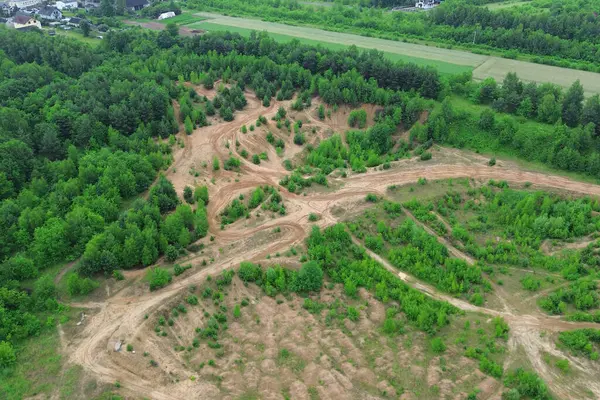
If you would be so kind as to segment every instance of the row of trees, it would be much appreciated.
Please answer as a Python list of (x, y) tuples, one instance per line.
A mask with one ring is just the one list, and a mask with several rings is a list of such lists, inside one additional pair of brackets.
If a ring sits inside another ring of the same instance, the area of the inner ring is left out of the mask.
[[(600, 135), (600, 96), (597, 95), (584, 99), (584, 89), (578, 80), (565, 92), (560, 87), (550, 84), (538, 85), (532, 82), (528, 83), (522, 82), (515, 73), (508, 73), (500, 86), (493, 78), (488, 78), (479, 84), (474, 84), (466, 90), (476, 103), (489, 105), (498, 112), (510, 113), (530, 119), (536, 119), (543, 123), (554, 124), (560, 121), (570, 127), (593, 125), (591, 129), (594, 137)], [(481, 127), (487, 129), (493, 127), (493, 121), (491, 126), (487, 125)]]

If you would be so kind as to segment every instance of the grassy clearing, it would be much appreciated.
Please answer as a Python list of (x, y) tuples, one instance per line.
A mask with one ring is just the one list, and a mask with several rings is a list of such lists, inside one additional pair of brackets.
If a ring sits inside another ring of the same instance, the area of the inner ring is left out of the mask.
[[(456, 74), (474, 70), (471, 67), (458, 65), (435, 60), (431, 60), (408, 56), (401, 54), (383, 51), (386, 57), (393, 61), (410, 62), (421, 66), (426, 65), (434, 67), (442, 74)], [(269, 32), (269, 36), (278, 42), (283, 43), (288, 42), (295, 39), (304, 44), (311, 45), (320, 45), (331, 50), (343, 50), (349, 46), (340, 44), (303, 38), (290, 35), (280, 34)], [(199, 22), (188, 25), (189, 28), (196, 29), (201, 29), (209, 31), (228, 31), (234, 33), (238, 33), (243, 36), (249, 36), (253, 30), (249, 29), (217, 24), (209, 22)], [(361, 47), (360, 50), (368, 50)], [(294, 31), (290, 28), (290, 32)]]
[(66, 36), (70, 38), (75, 39), (82, 42), (95, 47), (101, 43), (101, 39), (97, 38), (95, 32), (90, 32), (90, 37), (84, 37), (82, 33), (75, 31), (71, 30), (67, 31), (59, 29), (56, 30), (56, 35)]
[[(18, 350), (19, 356), (15, 369), (5, 370), (0, 373), (0, 398), (8, 400), (15, 400), (27, 397), (45, 394), (49, 396), (60, 383), (61, 389), (61, 393), (69, 393), (74, 389), (65, 383), (60, 382), (62, 365), (62, 357), (58, 351), (60, 344), (59, 335), (56, 328), (45, 330), (39, 337), (33, 337), (21, 343)], [(73, 384), (71, 379), (69, 384)]]

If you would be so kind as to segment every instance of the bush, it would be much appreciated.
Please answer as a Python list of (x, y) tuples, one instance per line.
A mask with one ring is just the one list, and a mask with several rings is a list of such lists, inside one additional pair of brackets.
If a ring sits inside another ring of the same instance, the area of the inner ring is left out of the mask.
[(16, 355), (11, 343), (4, 341), (0, 341), (0, 368), (5, 368), (10, 366), (15, 363), (16, 359)]
[(112, 274), (113, 278), (118, 281), (124, 280), (125, 278), (122, 272), (123, 271), (118, 270), (114, 270)]
[(446, 350), (446, 346), (441, 338), (435, 338), (430, 341), (431, 348), (433, 352), (438, 354), (442, 353)]
[(493, 156), (492, 159), (491, 157), (489, 162), (488, 160), (488, 164), (490, 167), (494, 167), (492, 166), (496, 165), (496, 160)]
[(166, 258), (169, 262), (173, 262), (174, 261), (178, 258), (179, 254), (179, 251), (172, 245), (168, 245), (165, 254)]
[(432, 157), (432, 153), (430, 152), (423, 152), (420, 156), (420, 160), (422, 161), (426, 161), (431, 159)]
[(254, 282), (261, 278), (262, 270), (260, 266), (249, 262), (242, 262), (238, 271), (238, 275), (241, 280), (245, 282)]
[(156, 267), (149, 270), (147, 274), (148, 282), (149, 280), (150, 290), (153, 291), (159, 289), (167, 285), (172, 281), (172, 277), (170, 273), (166, 270), (158, 267)]
[(198, 303), (198, 298), (194, 295), (190, 295), (186, 298), (186, 302), (191, 305), (197, 305)]
[(218, 157), (216, 156), (214, 156), (213, 161), (213, 171), (218, 171), (220, 168), (220, 162)]
[(175, 276), (179, 276), (180, 275), (184, 272), (192, 267), (191, 263), (185, 266), (182, 266), (178, 264), (177, 263), (174, 267), (174, 272)]
[(127, 344), (126, 349), (128, 352), (132, 352), (134, 348), (132, 344)]
[(241, 314), (240, 305), (236, 304), (234, 308), (233, 313), (234, 318), (240, 318), (241, 316)]
[(319, 220), (319, 216), (318, 215), (314, 213), (310, 213), (308, 217), (308, 220), (312, 222), (318, 221)]
[(569, 371), (570, 366), (569, 364), (569, 360), (566, 359), (556, 360), (555, 366), (565, 373)]
[(294, 291), (299, 292), (319, 291), (321, 287), (323, 282), (323, 271), (317, 262), (313, 261), (310, 261), (302, 265), (302, 266), (298, 272), (294, 281), (292, 285)]
[(82, 278), (76, 273), (70, 273), (67, 278), (67, 291), (70, 296), (81, 295), (85, 295), (89, 293), (95, 289), (99, 286), (98, 282), (94, 281), (89, 278)]
[(183, 194), (184, 199), (187, 203), (192, 204), (195, 202), (192, 189), (188, 186), (187, 185), (184, 189)]
[(208, 187), (206, 186), (200, 186), (195, 188), (194, 193), (194, 197), (196, 201), (200, 201), (201, 200), (203, 201), (205, 205), (209, 203), (209, 198)]
[(367, 193), (366, 200), (367, 202), (371, 202), (374, 203), (378, 201), (378, 197), (374, 194), (370, 193), (368, 195)]

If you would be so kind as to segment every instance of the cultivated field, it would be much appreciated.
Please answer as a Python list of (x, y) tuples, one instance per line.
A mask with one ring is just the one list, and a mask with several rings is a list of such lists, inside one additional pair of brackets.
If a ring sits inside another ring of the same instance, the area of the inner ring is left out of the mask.
[(208, 20), (187, 26), (193, 29), (216, 30), (228, 30), (245, 34), (252, 30), (265, 31), (277, 35), (281, 35), (278, 40), (288, 40), (293, 37), (320, 43), (324, 45), (331, 44), (346, 46), (353, 44), (364, 49), (376, 49), (391, 55), (396, 55), (401, 60), (412, 62), (422, 65), (426, 64), (434, 66), (442, 73), (456, 73), (473, 70), (474, 79), (484, 79), (489, 76), (501, 81), (508, 72), (516, 72), (521, 79), (539, 83), (550, 82), (565, 87), (570, 87), (575, 80), (580, 79), (587, 96), (600, 92), (600, 74), (496, 57), (475, 54), (469, 52), (367, 37), (344, 33), (333, 32), (307, 27), (294, 26), (251, 19), (231, 17), (203, 12), (195, 14)]

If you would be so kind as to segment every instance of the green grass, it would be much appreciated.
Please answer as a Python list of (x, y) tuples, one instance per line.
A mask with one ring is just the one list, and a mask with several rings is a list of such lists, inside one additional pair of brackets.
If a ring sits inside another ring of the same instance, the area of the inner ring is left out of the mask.
[(484, 7), (485, 7), (492, 11), (521, 6), (526, 4), (530, 4), (532, 2), (527, 0), (525, 1), (512, 1), (493, 3), (486, 4)]
[[(13, 369), (0, 371), (0, 398), (7, 400), (16, 400), (40, 394), (45, 394), (49, 396), (58, 385), (62, 366), (62, 357), (58, 352), (60, 341), (58, 331), (54, 328), (43, 332), (40, 336), (27, 339), (17, 346), (18, 354), (17, 363)], [(70, 390), (65, 388), (66, 392)]]
[(125, 20), (132, 20), (132, 21), (145, 23), (146, 22), (156, 22), (165, 25), (172, 22), (177, 24), (181, 26), (199, 22), (205, 20), (206, 18), (194, 15), (190, 12), (183, 12), (175, 17), (162, 20), (159, 20), (151, 18), (122, 18)]
[(102, 35), (102, 33), (94, 32), (90, 32), (90, 37), (84, 37), (82, 33), (75, 31), (71, 30), (67, 31), (59, 29), (55, 30), (57, 36), (66, 36), (80, 41), (90, 45), (90, 46), (95, 47), (102, 41), (96, 37), (98, 34)]
[[(427, 65), (434, 67), (442, 74), (455, 74), (472, 71), (472, 67), (453, 64), (435, 60), (431, 60), (403, 55), (401, 54), (389, 52), (383, 52), (388, 59), (395, 61), (409, 62), (423, 66)], [(269, 32), (269, 36), (279, 43), (284, 43), (295, 39), (304, 44), (311, 45), (320, 45), (331, 50), (343, 50), (348, 48), (349, 46), (341, 44), (302, 38), (289, 35), (278, 34)], [(202, 29), (208, 31), (227, 31), (248, 37), (253, 30), (245, 28), (241, 28), (207, 22), (199, 22), (188, 25), (189, 28), (196, 29)], [(362, 50), (368, 50), (365, 48), (358, 48)]]

